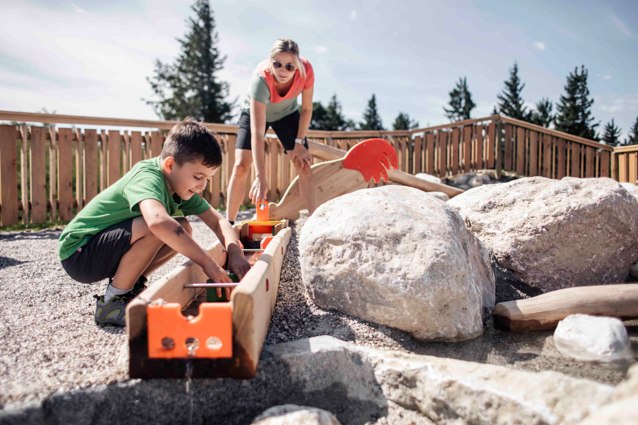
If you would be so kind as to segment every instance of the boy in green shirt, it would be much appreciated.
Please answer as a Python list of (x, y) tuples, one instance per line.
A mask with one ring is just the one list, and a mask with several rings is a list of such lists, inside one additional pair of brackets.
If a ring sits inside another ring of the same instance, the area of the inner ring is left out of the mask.
[(95, 319), (98, 325), (125, 326), (125, 308), (128, 302), (144, 290), (147, 276), (179, 252), (201, 266), (205, 274), (215, 282), (231, 283), (225, 270), (210, 257), (207, 252), (192, 239), (192, 229), (185, 216), (193, 214), (198, 216), (217, 236), (228, 252), (228, 267), (241, 279), (250, 267), (244, 257), (241, 244), (230, 223), (199, 195), (222, 162), (221, 148), (211, 132), (202, 125), (188, 118), (173, 127), (166, 139), (160, 156), (138, 162), (128, 173), (89, 202), (64, 229), (59, 239), (59, 254), (63, 267), (72, 279), (89, 284), (109, 277), (109, 284), (104, 296), (97, 297)]

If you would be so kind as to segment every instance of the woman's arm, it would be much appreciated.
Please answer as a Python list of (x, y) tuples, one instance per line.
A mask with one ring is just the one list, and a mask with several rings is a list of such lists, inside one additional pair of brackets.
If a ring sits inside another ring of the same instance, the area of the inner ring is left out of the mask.
[[(297, 138), (304, 139), (312, 117), (313, 105), (313, 87), (310, 87), (302, 92), (302, 103)], [(291, 160), (303, 168), (309, 168), (312, 164), (312, 157), (308, 149), (296, 143), (291, 155)]]
[(309, 126), (311, 121), (313, 109), (313, 92), (314, 88), (310, 87), (302, 92), (302, 101), (300, 117), (299, 126), (297, 137), (303, 139), (306, 135)]
[(266, 199), (268, 191), (268, 182), (266, 178), (264, 159), (265, 157), (265, 145), (266, 113), (266, 104), (252, 99), (250, 105), (251, 137), (251, 143), (253, 162), (256, 174), (256, 179), (250, 191), (250, 197), (254, 204), (261, 200)]

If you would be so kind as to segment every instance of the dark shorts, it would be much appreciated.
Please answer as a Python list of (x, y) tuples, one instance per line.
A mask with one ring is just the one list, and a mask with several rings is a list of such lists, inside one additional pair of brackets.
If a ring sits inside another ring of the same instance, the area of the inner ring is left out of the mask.
[[(285, 151), (293, 150), (298, 133), (300, 114), (296, 111), (277, 121), (266, 123), (266, 132), (270, 126), (273, 128)], [(239, 125), (236, 144), (236, 149), (251, 150), (251, 139), (250, 116), (248, 112), (243, 111), (240, 116), (238, 125)], [(304, 138), (304, 146), (308, 149), (308, 144), (306, 138)]]
[(91, 238), (87, 244), (77, 250), (69, 257), (62, 261), (62, 266), (71, 278), (82, 283), (90, 283), (99, 281), (106, 278), (112, 278), (116, 272), (120, 262), (125, 253), (130, 249), (132, 222), (133, 218), (116, 224), (102, 231)]

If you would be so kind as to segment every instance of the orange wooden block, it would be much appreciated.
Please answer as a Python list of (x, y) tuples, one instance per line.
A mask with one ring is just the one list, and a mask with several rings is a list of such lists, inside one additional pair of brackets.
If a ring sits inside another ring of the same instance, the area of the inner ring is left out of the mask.
[[(181, 314), (181, 307), (179, 303), (170, 303), (161, 305), (149, 304), (147, 308), (149, 358), (232, 358), (232, 307), (230, 303), (204, 303), (200, 305), (198, 316), (190, 319)], [(189, 344), (196, 346), (189, 354)]]

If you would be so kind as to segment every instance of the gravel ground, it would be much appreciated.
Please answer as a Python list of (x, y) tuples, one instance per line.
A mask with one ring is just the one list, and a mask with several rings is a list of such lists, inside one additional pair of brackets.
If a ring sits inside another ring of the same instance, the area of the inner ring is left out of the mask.
[[(53, 393), (128, 380), (127, 365), (121, 360), (126, 352), (126, 336), (123, 329), (97, 327), (93, 322), (94, 306), (93, 294), (102, 294), (107, 281), (89, 285), (77, 283), (68, 277), (60, 265), (57, 254), (57, 242), (61, 229), (0, 234), (0, 339), (3, 345), (0, 354), (0, 409), (11, 409), (42, 400)], [(623, 377), (630, 362), (610, 364), (586, 364), (564, 358), (554, 349), (550, 332), (536, 332), (520, 334), (502, 332), (494, 329), (489, 312), (485, 314), (485, 331), (482, 337), (462, 343), (425, 343), (415, 340), (408, 334), (388, 327), (360, 321), (346, 315), (319, 309), (308, 298), (301, 281), (297, 243), (298, 232), (304, 221), (303, 217), (293, 225), (293, 235), (284, 261), (277, 304), (266, 341), (270, 345), (318, 335), (327, 335), (369, 346), (502, 365), (533, 371), (552, 370), (616, 385)], [(199, 220), (193, 219), (194, 237), (204, 246), (210, 246), (216, 238)], [(151, 285), (186, 258), (178, 256), (149, 277)], [(635, 351), (638, 351), (638, 321), (626, 322)]]

